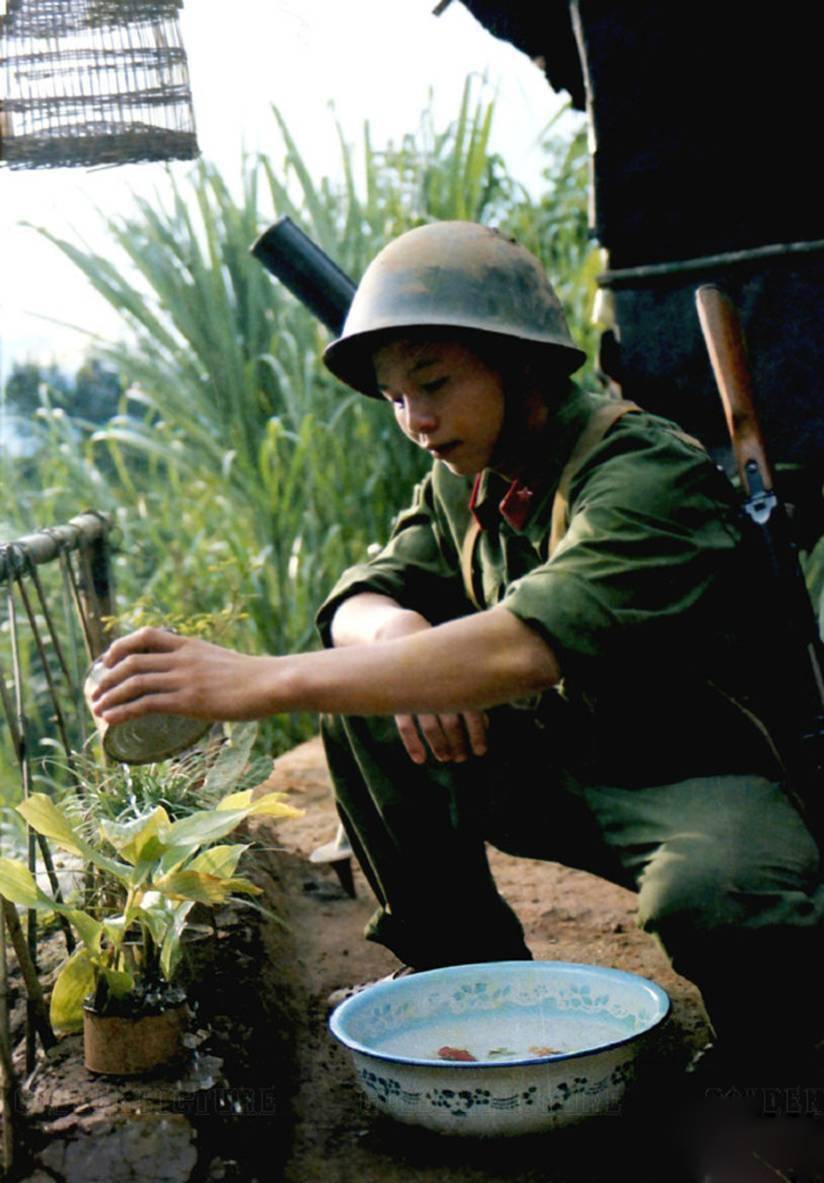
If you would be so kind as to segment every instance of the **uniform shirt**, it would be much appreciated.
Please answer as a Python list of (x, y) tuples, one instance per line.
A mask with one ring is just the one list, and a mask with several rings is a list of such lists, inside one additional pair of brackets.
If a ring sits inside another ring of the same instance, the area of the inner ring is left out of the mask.
[(385, 594), (437, 624), (477, 610), (467, 595), (461, 570), (461, 549), (473, 513), (483, 525), (472, 555), (472, 586), (481, 607), (503, 606), (545, 638), (559, 662), (564, 681), (531, 704), (553, 750), (583, 783), (626, 785), (665, 784), (697, 775), (730, 772), (775, 772), (771, 749), (762, 729), (742, 705), (742, 688), (749, 676), (741, 611), (744, 584), (735, 492), (701, 447), (666, 420), (643, 412), (624, 415), (589, 453), (569, 484), (569, 527), (552, 555), (548, 555), (553, 505), (560, 475), (593, 409), (605, 400), (574, 388), (546, 428), (541, 443), (545, 458), (540, 481), (527, 488), (486, 469), (475, 483), (454, 474), (439, 460), (416, 490), (412, 506), (399, 516), (388, 544), (376, 557), (345, 572), (320, 610), (318, 624), (325, 644), (331, 645), (331, 619), (344, 598), (367, 591)]

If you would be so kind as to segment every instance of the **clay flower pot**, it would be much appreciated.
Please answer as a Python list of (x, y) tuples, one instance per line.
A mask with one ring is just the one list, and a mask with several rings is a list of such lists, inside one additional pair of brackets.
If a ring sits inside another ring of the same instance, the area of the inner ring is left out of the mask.
[(84, 1006), (84, 1064), (87, 1069), (100, 1074), (118, 1076), (134, 1076), (147, 1073), (170, 1062), (182, 1051), (182, 1035), (186, 1027), (187, 1008), (184, 1003), (156, 1014), (130, 1017), (98, 1014), (91, 1006)]

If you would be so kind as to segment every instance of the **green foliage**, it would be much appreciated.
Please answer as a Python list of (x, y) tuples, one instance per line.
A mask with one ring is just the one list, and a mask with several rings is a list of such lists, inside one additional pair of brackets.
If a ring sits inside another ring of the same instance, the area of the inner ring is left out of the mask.
[(6, 382), (3, 392), (7, 408), (14, 414), (22, 417), (31, 417), (38, 411), (42, 403), (41, 393), (45, 390), (51, 391), (56, 401), (64, 403), (69, 399), (70, 382), (66, 373), (53, 363), (47, 366), (42, 366), (32, 362), (15, 363)]
[[(110, 763), (103, 765), (95, 755), (87, 752), (73, 754), (72, 764), (83, 791), (65, 795), (62, 807), (80, 834), (90, 840), (101, 824), (111, 821), (120, 824), (131, 822), (161, 805), (173, 821), (216, 803), (226, 792), (246, 790), (263, 783), (272, 772), (272, 757), (253, 755), (258, 723), (223, 724), (219, 735), (211, 734), (195, 747), (170, 760), (134, 766)], [(52, 791), (56, 783), (67, 782), (65, 762), (56, 759), (43, 761), (43, 771), (35, 776), (36, 783)]]
[(594, 248), (589, 236), (587, 195), (589, 180), (589, 158), (586, 126), (580, 123), (572, 133), (559, 131), (557, 115), (548, 128), (543, 141), (547, 164), (543, 174), (548, 187), (538, 203), (520, 202), (511, 207), (507, 214), (506, 224), (511, 233), (542, 261), (564, 306), (575, 339), (591, 360), (578, 376), (584, 383), (595, 381), (592, 363), (597, 347), (598, 329), (592, 318), (597, 273), (602, 269), (598, 251)]
[(221, 843), (248, 816), (295, 817), (301, 813), (283, 801), (283, 793), (267, 792), (253, 799), (253, 788), (236, 788), (248, 766), (253, 730), (246, 728), (215, 757), (200, 759), (200, 779), (206, 796), (220, 794), (213, 808), (193, 809), (174, 820), (161, 803), (148, 808), (134, 793), (115, 819), (97, 814), (95, 828), (87, 837), (75, 821), (71, 807), (57, 804), (45, 793), (33, 793), (16, 808), (31, 828), (77, 860), (78, 868), (93, 868), (100, 878), (94, 908), (81, 908), (57, 901), (40, 889), (24, 861), (0, 857), (0, 893), (17, 905), (62, 914), (74, 929), (83, 945), (66, 961), (58, 976), (51, 999), (51, 1021), (56, 1030), (75, 1030), (81, 1025), (83, 999), (93, 994), (97, 1009), (123, 1010), (134, 1004), (133, 996), (165, 1003), (183, 952), (182, 940), (187, 918), (195, 902), (216, 906), (237, 894), (256, 895), (261, 889), (235, 872), (247, 845)]
[[(355, 279), (385, 242), (413, 226), (433, 219), (462, 218), (491, 222), (515, 234), (544, 259), (570, 310), (573, 333), (585, 341), (594, 270), (586, 229), (586, 192), (581, 139), (548, 142), (548, 198), (537, 203), (509, 176), (501, 159), (488, 151), (494, 107), (467, 82), (457, 118), (439, 131), (427, 111), (417, 132), (377, 149), (366, 125), (362, 143), (354, 148), (340, 131), (340, 179), (313, 178), (281, 112), (273, 112), (283, 142), (283, 159), (246, 157), (233, 187), (206, 161), (152, 200), (136, 199), (132, 212), (106, 220), (116, 251), (97, 254), (42, 230), (120, 313), (129, 335), (122, 343), (101, 343), (99, 362), (118, 371), (125, 389), (120, 411), (103, 428), (72, 437), (73, 427), (52, 410), (39, 420), (43, 456), (49, 455), (49, 479), (23, 481), (14, 517), (26, 528), (71, 516), (83, 502), (116, 513), (122, 529), (122, 560), (116, 565), (120, 605), (125, 612), (139, 599), (152, 611), (230, 620), (222, 640), (254, 652), (300, 651), (315, 644), (312, 616), (339, 573), (382, 541), (429, 460), (398, 432), (387, 406), (351, 393), (331, 378), (320, 363), (326, 332), (249, 254), (249, 247), (273, 215), (288, 214)], [(310, 735), (315, 720), (296, 718), (274, 721), (268, 741), (282, 748)]]
[(30, 422), (45, 409), (58, 406), (66, 414), (87, 424), (99, 425), (108, 421), (117, 411), (123, 388), (118, 372), (95, 357), (89, 357), (72, 377), (56, 364), (42, 365), (33, 362), (15, 363), (7, 380), (3, 392), (7, 412), (18, 430), (28, 435)]

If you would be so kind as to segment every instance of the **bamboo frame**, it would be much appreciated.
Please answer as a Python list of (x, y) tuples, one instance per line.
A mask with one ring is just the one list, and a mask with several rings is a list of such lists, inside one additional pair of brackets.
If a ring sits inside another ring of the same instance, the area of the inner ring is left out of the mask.
[(0, 13), (0, 79), (5, 75), (5, 97), (0, 125), (0, 159), (13, 168), (116, 164), (144, 160), (193, 159), (198, 153), (186, 55), (180, 38), (178, 18), (182, 0), (7, 0), (7, 14)]
[(67, 524), (43, 529), (23, 536), (0, 547), (0, 582), (21, 570), (21, 554), (34, 564), (39, 565), (53, 561), (62, 553), (75, 551), (96, 541), (104, 539), (112, 529), (112, 521), (109, 515), (95, 511), (87, 511), (72, 518)]
[[(14, 705), (17, 728), (18, 747), (17, 752), (23, 797), (28, 799), (31, 789), (31, 768), (29, 758), (28, 722), (24, 707), (16, 607), (13, 591), (13, 582), (9, 581), (7, 588), (7, 615), (10, 633), (14, 684)], [(33, 1001), (30, 995), (27, 1004), (26, 1043), (26, 1069), (29, 1073), (33, 1070), (35, 1054)], [(36, 970), (37, 940), (37, 917), (35, 908), (31, 907), (26, 912), (27, 924), (28, 954)], [(34, 831), (29, 827), (27, 833), (27, 858), (29, 871), (35, 876), (37, 844)]]
[(2, 899), (2, 910), (6, 928), (13, 945), (24, 980), (29, 1000), (35, 1028), (44, 1048), (48, 1049), (56, 1044), (56, 1038), (51, 1027), (42, 988), (37, 977), (36, 966), (30, 955), (30, 951), (15, 906), (6, 899)]
[[(44, 676), (59, 734), (71, 771), (72, 753), (60, 692), (65, 687), (75, 710), (82, 710), (78, 697), (77, 678), (72, 677), (39, 576), (38, 567), (59, 561), (64, 605), (70, 597), (90, 655), (95, 657), (106, 642), (105, 617), (113, 614), (113, 595), (109, 554), (110, 517), (90, 510), (71, 519), (67, 524), (36, 531), (0, 547), (0, 585), (5, 584), (5, 599), (11, 651), (13, 694), (9, 691), (0, 661), (0, 704), (6, 717), (19, 770), (22, 791), (25, 798), (31, 790), (31, 768), (19, 631), (24, 622), (16, 609), (19, 598)], [(15, 906), (0, 897), (0, 1069), (3, 1103), (3, 1166), (10, 1172), (15, 1155), (18, 1086), (14, 1072), (8, 1011), (7, 934), (15, 950), (27, 992), (26, 1071), (34, 1069), (35, 1035), (46, 1049), (55, 1041), (36, 970), (37, 937), (36, 914), (32, 908), (27, 911), (27, 932), (23, 930)], [(61, 896), (47, 841), (28, 829), (29, 867), (35, 875), (38, 848), (57, 899)], [(57, 667), (52, 670), (44, 630), (48, 633)], [(66, 945), (71, 952), (73, 941), (69, 932)], [(32, 598), (26, 584), (31, 583), (35, 594)]]
[(605, 271), (596, 277), (598, 287), (611, 289), (636, 286), (659, 281), (667, 281), (673, 276), (704, 273), (709, 270), (757, 263), (761, 261), (821, 252), (824, 248), (824, 240), (807, 241), (765, 245), (759, 247), (716, 254), (712, 255)]
[(2, 1159), (5, 1173), (9, 1175), (13, 1166), (15, 1154), (15, 1122), (12, 1116), (16, 1111), (17, 1092), (16, 1081), (12, 1059), (8, 999), (8, 973), (5, 923), (0, 923), (0, 1077), (2, 1081), (1, 1093), (3, 1105), (2, 1136)]

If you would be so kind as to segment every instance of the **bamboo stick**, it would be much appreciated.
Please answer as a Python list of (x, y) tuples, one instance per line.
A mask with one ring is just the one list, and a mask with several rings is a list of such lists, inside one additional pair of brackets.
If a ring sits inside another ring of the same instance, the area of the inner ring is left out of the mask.
[(675, 260), (626, 268), (606, 270), (595, 278), (600, 288), (618, 288), (660, 279), (667, 280), (670, 276), (706, 271), (712, 269), (753, 263), (759, 261), (824, 251), (824, 240), (806, 241), (767, 245), (748, 249), (696, 257), (684, 260)]
[(111, 528), (111, 519), (108, 515), (94, 511), (88, 511), (72, 518), (67, 524), (43, 529), (21, 537), (0, 548), (0, 580), (15, 576), (21, 564), (21, 552), (33, 563), (38, 565), (52, 561), (62, 552), (81, 549), (104, 537)]
[(33, 563), (29, 563), (28, 575), (33, 584), (39, 605), (40, 611), (43, 617), (56, 655), (65, 680), (73, 699), (77, 699), (77, 688), (66, 658), (58, 630), (55, 625), (51, 610), (47, 601), (37, 569)]
[(15, 906), (2, 896), (2, 909), (7, 929), (13, 945), (24, 981), (34, 1025), (44, 1048), (48, 1049), (56, 1044), (56, 1038), (52, 1029), (44, 996)]
[(69, 585), (76, 614), (80, 623), (87, 655), (90, 661), (94, 660), (94, 643), (89, 621), (86, 615), (86, 610), (73, 564), (69, 554), (60, 556), (65, 565), (64, 570), (67, 576)]
[(78, 633), (78, 621), (74, 608), (71, 587), (67, 570), (68, 556), (61, 552), (58, 562), (60, 572), (62, 591), (62, 618), (68, 632), (68, 646), (70, 653), (72, 672), (67, 679), (73, 690), (75, 710), (80, 724), (81, 748), (85, 747), (88, 737), (87, 709), (83, 694), (80, 649)]
[[(38, 833), (37, 840), (54, 898), (60, 904), (64, 903), (62, 891), (54, 865), (50, 849), (44, 835)], [(63, 933), (68, 955), (73, 953), (76, 946), (76, 942), (70, 924), (64, 915), (57, 913), (57, 919)]]
[[(15, 702), (19, 745), (18, 752), (23, 798), (29, 798), (31, 786), (31, 772), (28, 747), (28, 725), (23, 704), (23, 683), (17, 625), (17, 616), (14, 595), (14, 578), (7, 584), (7, 615), (10, 636)], [(29, 995), (26, 1026), (26, 1070), (30, 1073), (34, 1069), (35, 1047), (34, 1025), (36, 1020), (32, 1001)], [(36, 965), (37, 947), (37, 916), (35, 908), (28, 908), (27, 915), (28, 960)], [(36, 875), (36, 842), (34, 830), (27, 824), (27, 864), (32, 875)]]
[(91, 656), (93, 660), (100, 656), (107, 647), (102, 622), (102, 613), (93, 578), (88, 550), (84, 548), (78, 551), (78, 563), (80, 575), (79, 582), (79, 594), (84, 606), (84, 611), (87, 622), (91, 649)]
[(2, 1157), (4, 1173), (8, 1176), (11, 1172), (14, 1160), (17, 1087), (11, 1052), (11, 1041), (8, 1002), (8, 974), (5, 924), (0, 923), (0, 1069), (2, 1069), (2, 1095), (3, 1109), (2, 1132)]
[(2, 664), (0, 664), (0, 699), (2, 703), (12, 741), (13, 748), (16, 758), (20, 757), (21, 741), (15, 709), (8, 691)]
[(38, 622), (23, 579), (18, 580), (18, 589), (26, 614), (29, 626), (41, 663), (42, 671), (46, 681), (57, 727), (63, 747), (64, 753), (71, 769), (73, 770), (72, 751), (65, 718), (60, 701)]

